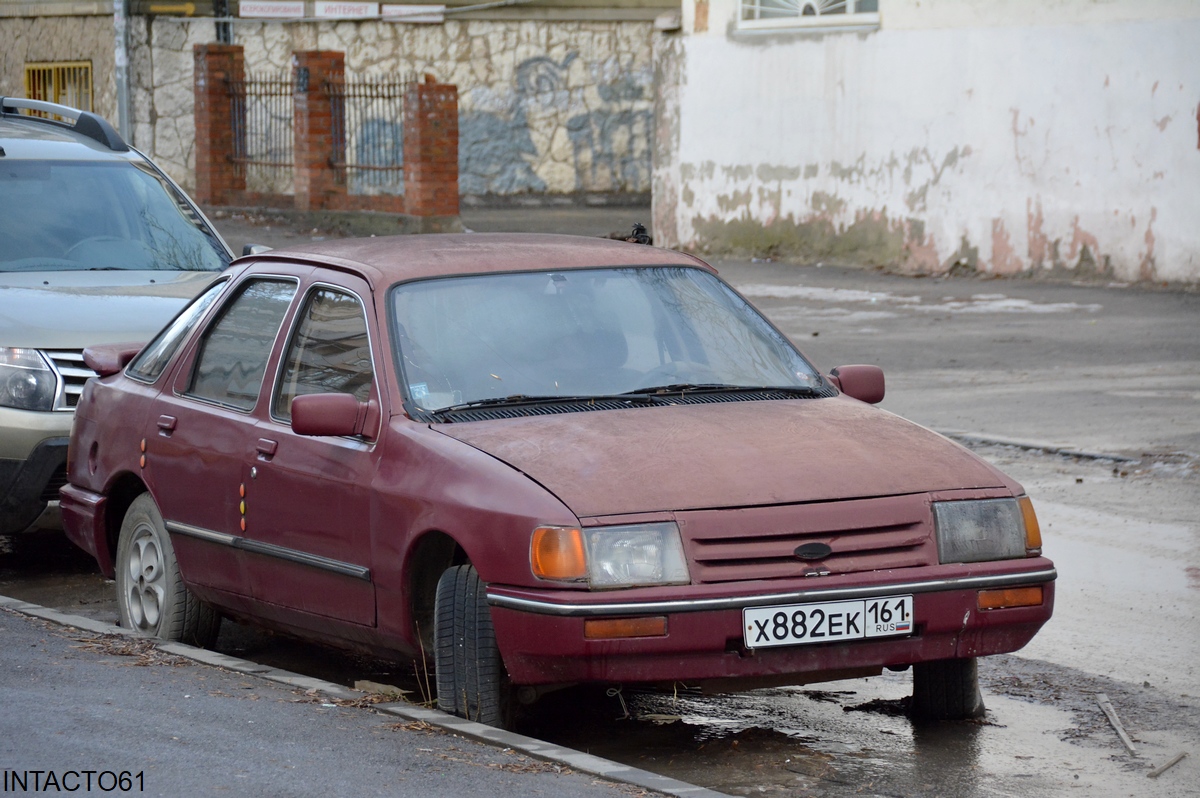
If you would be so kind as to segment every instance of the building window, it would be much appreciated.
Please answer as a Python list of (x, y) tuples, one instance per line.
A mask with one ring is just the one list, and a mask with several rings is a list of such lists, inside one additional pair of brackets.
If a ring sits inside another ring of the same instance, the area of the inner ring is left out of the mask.
[(878, 28), (880, 19), (879, 0), (741, 0), (740, 29), (812, 28), (819, 29), (842, 28)]
[(76, 61), (74, 62), (40, 63), (30, 63), (25, 65), (25, 86), (27, 98), (61, 104), (87, 111), (93, 111), (92, 65), (90, 61)]

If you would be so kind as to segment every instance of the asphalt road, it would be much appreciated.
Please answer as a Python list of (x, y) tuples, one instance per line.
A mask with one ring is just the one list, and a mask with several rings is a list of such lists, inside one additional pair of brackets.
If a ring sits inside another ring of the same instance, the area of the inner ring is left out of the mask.
[(4, 771), (3, 792), (131, 793), (168, 796), (391, 796), (581, 796), (615, 798), (640, 792), (507, 750), (450, 735), (435, 727), (371, 711), (369, 706), (202, 665), (157, 650), (147, 641), (93, 635), (0, 609), (0, 694), (5, 709), (0, 714), (0, 766)]

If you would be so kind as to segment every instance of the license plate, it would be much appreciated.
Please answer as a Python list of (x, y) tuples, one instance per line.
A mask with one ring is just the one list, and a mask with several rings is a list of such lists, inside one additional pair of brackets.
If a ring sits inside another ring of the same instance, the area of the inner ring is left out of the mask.
[(909, 595), (845, 601), (814, 603), (744, 609), (743, 614), (744, 639), (747, 648), (756, 648), (911, 635), (913, 625), (913, 598)]

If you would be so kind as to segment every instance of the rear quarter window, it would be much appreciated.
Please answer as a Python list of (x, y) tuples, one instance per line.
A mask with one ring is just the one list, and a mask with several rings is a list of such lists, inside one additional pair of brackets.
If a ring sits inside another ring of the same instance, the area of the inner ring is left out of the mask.
[(201, 294), (182, 310), (178, 316), (160, 332), (150, 344), (145, 347), (128, 368), (127, 375), (145, 382), (153, 382), (159, 377), (182, 343), (203, 317), (226, 285), (226, 281), (219, 281)]

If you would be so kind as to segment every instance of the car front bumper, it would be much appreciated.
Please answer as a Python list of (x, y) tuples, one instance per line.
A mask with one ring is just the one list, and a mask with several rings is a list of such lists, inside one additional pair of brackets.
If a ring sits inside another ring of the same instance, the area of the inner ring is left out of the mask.
[(63, 437), (45, 439), (36, 444), (26, 457), (14, 459), (10, 458), (0, 459), (0, 534), (14, 534), (22, 532), (34, 524), (46, 509), (48, 502), (56, 499), (54, 488), (64, 479), (68, 438)]
[[(497, 639), (512, 682), (531, 685), (585, 682), (630, 683), (684, 683), (717, 691), (814, 682), (877, 673), (884, 667), (901, 667), (928, 661), (974, 657), (1011, 652), (1025, 646), (1052, 614), (1056, 573), (1048, 559), (1023, 560), (1021, 570), (949, 565), (916, 569), (898, 580), (899, 571), (826, 578), (821, 588), (746, 590), (746, 584), (713, 586), (697, 595), (659, 600), (649, 599), (649, 591), (598, 594), (563, 591), (548, 592), (490, 586), (488, 592)], [(801, 605), (805, 603), (912, 594), (914, 622), (911, 636), (751, 649), (744, 644), (742, 610), (749, 607)], [(585, 638), (585, 622), (590, 618), (640, 618), (665, 616), (667, 633), (663, 636), (592, 640)], [(980, 611), (980, 590), (1041, 586), (1043, 599), (1040, 605)]]

